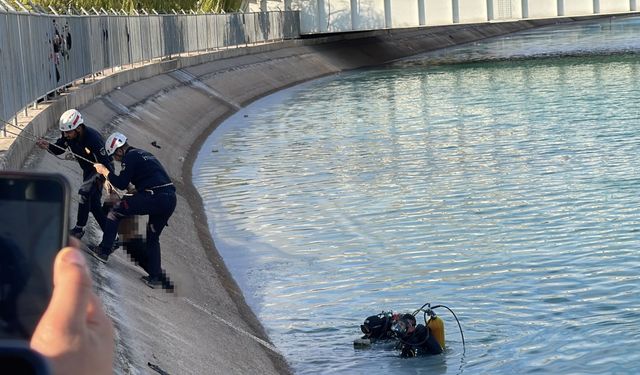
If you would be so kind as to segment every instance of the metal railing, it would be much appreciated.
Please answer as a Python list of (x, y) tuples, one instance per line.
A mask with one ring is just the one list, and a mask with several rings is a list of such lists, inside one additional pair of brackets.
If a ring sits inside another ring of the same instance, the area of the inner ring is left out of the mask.
[[(293, 0), (294, 6), (301, 10), (301, 34), (311, 34), (414, 27), (493, 22), (559, 17), (589, 16), (593, 15), (633, 13), (639, 11), (639, 0), (375, 0), (364, 1), (352, 0)], [(272, 4), (279, 4), (273, 0)]]
[(56, 92), (79, 80), (110, 68), (114, 68), (184, 53), (203, 52), (299, 37), (300, 31), (299, 13), (295, 11), (279, 12), (217, 14), (131, 15), (102, 14), (96, 15), (69, 15), (61, 16), (10, 11), (0, 6), (0, 119), (6, 121), (15, 120), (16, 115), (41, 99)]

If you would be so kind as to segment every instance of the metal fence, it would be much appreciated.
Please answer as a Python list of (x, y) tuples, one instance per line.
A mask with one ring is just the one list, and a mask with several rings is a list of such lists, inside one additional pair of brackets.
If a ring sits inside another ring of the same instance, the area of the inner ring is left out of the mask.
[(0, 11), (0, 120), (9, 121), (29, 105), (75, 81), (107, 69), (183, 53), (210, 51), (222, 48), (240, 46), (299, 37), (300, 31), (299, 13), (295, 11), (278, 12), (217, 14), (152, 15), (129, 16), (109, 15), (81, 16), (59, 16), (40, 14)]

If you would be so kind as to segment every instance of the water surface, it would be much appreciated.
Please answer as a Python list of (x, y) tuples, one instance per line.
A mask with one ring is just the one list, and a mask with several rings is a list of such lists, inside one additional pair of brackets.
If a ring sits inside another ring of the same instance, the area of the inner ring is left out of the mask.
[[(202, 196), (216, 245), (271, 338), (298, 374), (593, 373), (637, 373), (640, 369), (639, 226), (640, 189), (640, 135), (638, 35), (640, 25), (634, 18), (611, 22), (546, 28), (426, 55), (390, 67), (341, 74), (302, 85), (258, 101), (229, 119), (208, 139), (194, 168), (194, 180)], [(445, 355), (404, 360), (388, 347), (357, 351), (352, 344), (365, 317), (384, 310), (411, 311), (428, 302), (448, 305), (459, 316), (467, 343), (464, 351), (455, 319), (445, 310), (437, 310), (446, 322), (448, 346)], [(577, 56), (559, 56), (564, 47)], [(475, 63), (442, 64), (467, 59)]]

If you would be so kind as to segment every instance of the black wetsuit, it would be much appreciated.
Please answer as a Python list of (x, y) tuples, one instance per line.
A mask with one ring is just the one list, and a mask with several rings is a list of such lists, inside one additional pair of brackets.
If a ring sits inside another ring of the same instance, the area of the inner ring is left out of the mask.
[(402, 350), (401, 357), (413, 357), (419, 354), (440, 354), (443, 350), (442, 348), (436, 339), (431, 333), (430, 329), (422, 324), (418, 324), (413, 332), (404, 336), (400, 341)]

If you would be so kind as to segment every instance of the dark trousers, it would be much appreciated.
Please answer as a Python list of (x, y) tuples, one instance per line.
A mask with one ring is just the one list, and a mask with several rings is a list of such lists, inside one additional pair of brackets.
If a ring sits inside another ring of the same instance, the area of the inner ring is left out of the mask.
[(176, 197), (174, 187), (167, 187), (152, 193), (144, 191), (125, 197), (112, 208), (107, 216), (102, 243), (100, 244), (102, 251), (111, 252), (120, 220), (125, 217), (135, 215), (149, 215), (149, 218), (146, 231), (146, 248), (148, 259), (147, 271), (152, 278), (159, 277), (161, 273), (161, 255), (159, 239), (161, 233), (175, 209), (176, 205)]
[(101, 201), (103, 182), (93, 177), (84, 181), (78, 192), (79, 196), (79, 202), (77, 214), (77, 220), (76, 225), (82, 227), (86, 226), (89, 213), (91, 212), (103, 232), (106, 219), (106, 215), (102, 210)]

